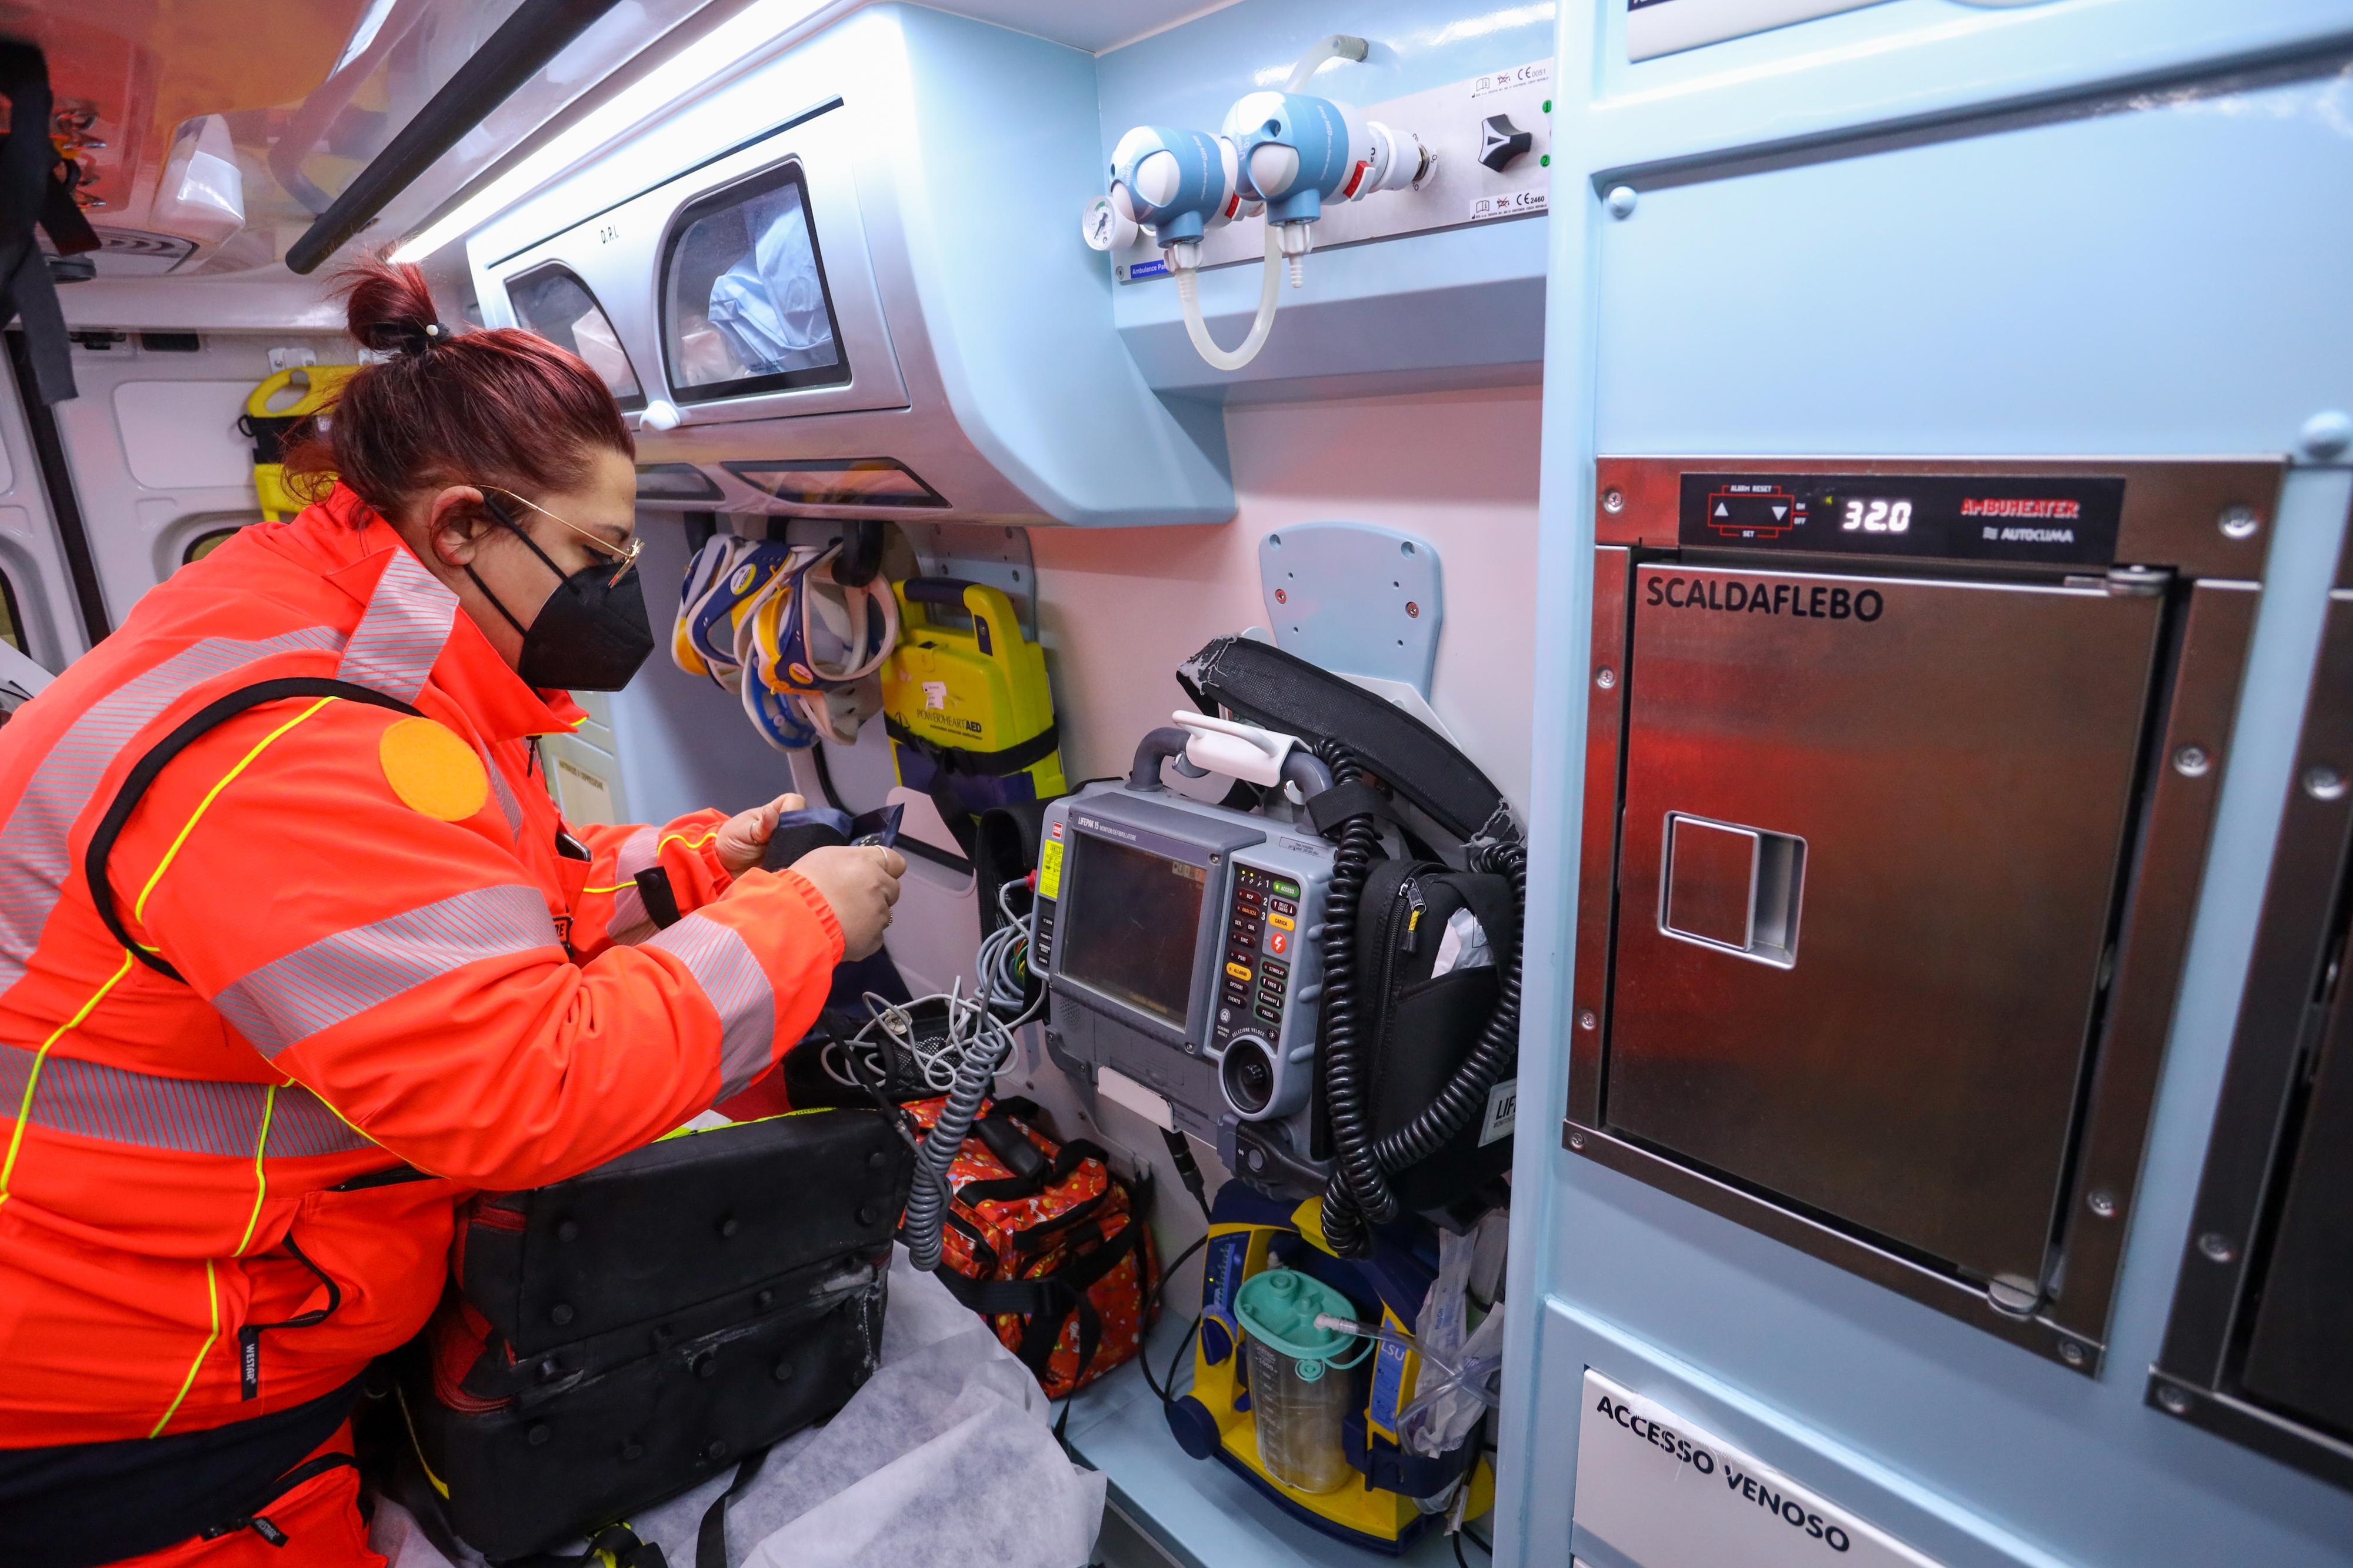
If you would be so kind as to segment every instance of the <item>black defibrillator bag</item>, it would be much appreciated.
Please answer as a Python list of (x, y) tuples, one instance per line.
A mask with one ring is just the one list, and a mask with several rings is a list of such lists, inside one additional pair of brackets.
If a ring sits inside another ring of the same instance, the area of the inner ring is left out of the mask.
[[(1407, 1124), (1435, 1099), (1494, 1011), (1519, 938), (1517, 904), (1510, 882), (1499, 874), (1453, 870), (1438, 863), (1399, 858), (1374, 863), (1366, 874), (1357, 913), (1356, 954), (1358, 983), (1367, 998), (1368, 1120), (1373, 1137), (1386, 1137)], [(1509, 1120), (1490, 1110), (1441, 1143), (1424, 1160), (1388, 1173), (1388, 1181), (1403, 1208), (1417, 1211), (1436, 1209), (1477, 1191), (1509, 1169), (1512, 1154)]]
[(522, 1193), (480, 1195), (462, 1210), (449, 1290), (424, 1333), (400, 1354), (398, 1394), (423, 1484), (402, 1489), (425, 1508), (427, 1530), (452, 1531), (493, 1562), (549, 1550), (691, 1487), (840, 1408), (874, 1371), (878, 1359), (892, 1245), (912, 1180), (913, 1149), (878, 1111), (831, 1110), (800, 1112), (665, 1139), (565, 1182)]

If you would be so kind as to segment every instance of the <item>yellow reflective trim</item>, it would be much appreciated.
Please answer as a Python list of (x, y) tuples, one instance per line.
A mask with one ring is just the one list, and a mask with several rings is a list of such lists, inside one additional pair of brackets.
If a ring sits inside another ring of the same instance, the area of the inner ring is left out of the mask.
[(265, 1095), (264, 1110), (255, 1152), (254, 1164), (257, 1185), (255, 1200), (245, 1231), (232, 1252), (232, 1256), (241, 1256), (253, 1237), (266, 1195), (265, 1156), (274, 1107), (274, 1100), (277, 1085), (270, 1085)]
[(405, 1394), (399, 1383), (395, 1382), (394, 1390), (419, 1468), (438, 1494), (446, 1500), (450, 1495), (448, 1487), (432, 1469), (425, 1457), (421, 1443), (417, 1439), (412, 1418), (406, 1402)]
[(260, 741), (208, 791), (179, 831), (133, 904), (133, 919), (143, 919), (144, 904), (179, 851), (195, 826), (227, 784), (238, 776), (274, 741), (336, 700), (327, 696), (277, 728)]
[(609, 887), (584, 888), (581, 891), (583, 896), (601, 894), (614, 894), (637, 885), (634, 879)]
[(124, 949), (122, 963), (80, 1008), (46, 1038), (36, 1052), (12, 1131), (5, 1161), (0, 1161), (0, 1205), (5, 1205), (9, 1194), (9, 1185), (26, 1128), (29, 1123), (29, 1115), (41, 1068), (51, 1047), (66, 1033), (79, 1026), (136, 962), (131, 952)]
[(211, 1320), (210, 1331), (189, 1368), (177, 1394), (148, 1436), (151, 1439), (161, 1435), (170, 1420), (184, 1402), (194, 1383), (203, 1361), (219, 1337), (219, 1306), (214, 1261), (206, 1258), (206, 1264)]

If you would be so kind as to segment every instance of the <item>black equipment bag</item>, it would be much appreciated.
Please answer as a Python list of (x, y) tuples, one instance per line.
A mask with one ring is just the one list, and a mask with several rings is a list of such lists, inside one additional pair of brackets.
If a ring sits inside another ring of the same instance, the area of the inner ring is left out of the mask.
[[(1383, 1138), (1417, 1116), (1437, 1095), (1495, 1009), (1504, 972), (1519, 940), (1518, 912), (1509, 880), (1498, 874), (1452, 870), (1432, 862), (1392, 858), (1375, 863), (1366, 875), (1356, 922), (1357, 982), (1370, 1000), (1368, 1121), (1373, 1138)], [(1428, 1159), (1389, 1173), (1389, 1184), (1404, 1209), (1422, 1212), (1446, 1206), (1500, 1177), (1512, 1163), (1510, 1133), (1492, 1136), (1482, 1116), (1442, 1144)], [(1486, 952), (1449, 946), (1448, 927), (1460, 911), (1468, 913), (1485, 942)], [(1434, 973), (1442, 954), (1454, 961), (1445, 973)], [(1328, 1147), (1329, 1131), (1318, 1124), (1318, 1147)]]
[(892, 1238), (912, 1182), (913, 1150), (881, 1113), (859, 1109), (799, 1112), (663, 1140), (565, 1182), (522, 1193), (482, 1195), (463, 1210), (450, 1289), (424, 1333), (401, 1353), (397, 1392), (426, 1486), (403, 1489), (487, 1558), (499, 1562), (549, 1550), (683, 1490), (840, 1408), (874, 1371), (878, 1359)]

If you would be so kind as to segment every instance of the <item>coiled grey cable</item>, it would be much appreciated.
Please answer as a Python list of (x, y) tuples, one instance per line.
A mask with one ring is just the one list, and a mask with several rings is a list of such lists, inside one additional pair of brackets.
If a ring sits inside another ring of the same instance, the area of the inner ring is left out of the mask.
[[(973, 995), (964, 994), (961, 982), (945, 996), (921, 999), (948, 1004), (948, 1040), (916, 1053), (929, 1083), (945, 1089), (946, 1100), (918, 1149), (914, 1179), (901, 1231), (913, 1268), (935, 1271), (941, 1261), (943, 1225), (952, 1195), (946, 1175), (1000, 1069), (1014, 1053), (1016, 1030), (1042, 1012), (1046, 999), (1042, 987), (1036, 1002), (1024, 1010), (1026, 960), (1032, 921), (1014, 915), (1008, 901), (1013, 884), (1007, 884), (997, 894), (1006, 923), (985, 938), (975, 957), (980, 981)], [(951, 1081), (940, 1086), (933, 1071), (953, 1056)], [(999, 1008), (1018, 1012), (1008, 1021), (996, 1016)]]

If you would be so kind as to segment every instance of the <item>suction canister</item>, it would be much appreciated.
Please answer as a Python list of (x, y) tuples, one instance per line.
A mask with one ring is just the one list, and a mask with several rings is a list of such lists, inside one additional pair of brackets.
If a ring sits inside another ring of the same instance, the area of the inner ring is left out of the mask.
[[(1306, 1494), (1330, 1493), (1359, 1477), (1347, 1462), (1343, 1445), (1343, 1424), (1351, 1405), (1354, 1382), (1346, 1371), (1363, 1359), (1369, 1342), (1358, 1345), (1347, 1335), (1316, 1326), (1317, 1315), (1346, 1317), (1352, 1309), (1341, 1293), (1310, 1276), (1274, 1267), (1251, 1277), (1238, 1291), (1235, 1310), (1246, 1336), (1250, 1399), (1261, 1460), (1276, 1481)], [(1344, 1363), (1335, 1357), (1352, 1349), (1355, 1354)]]

